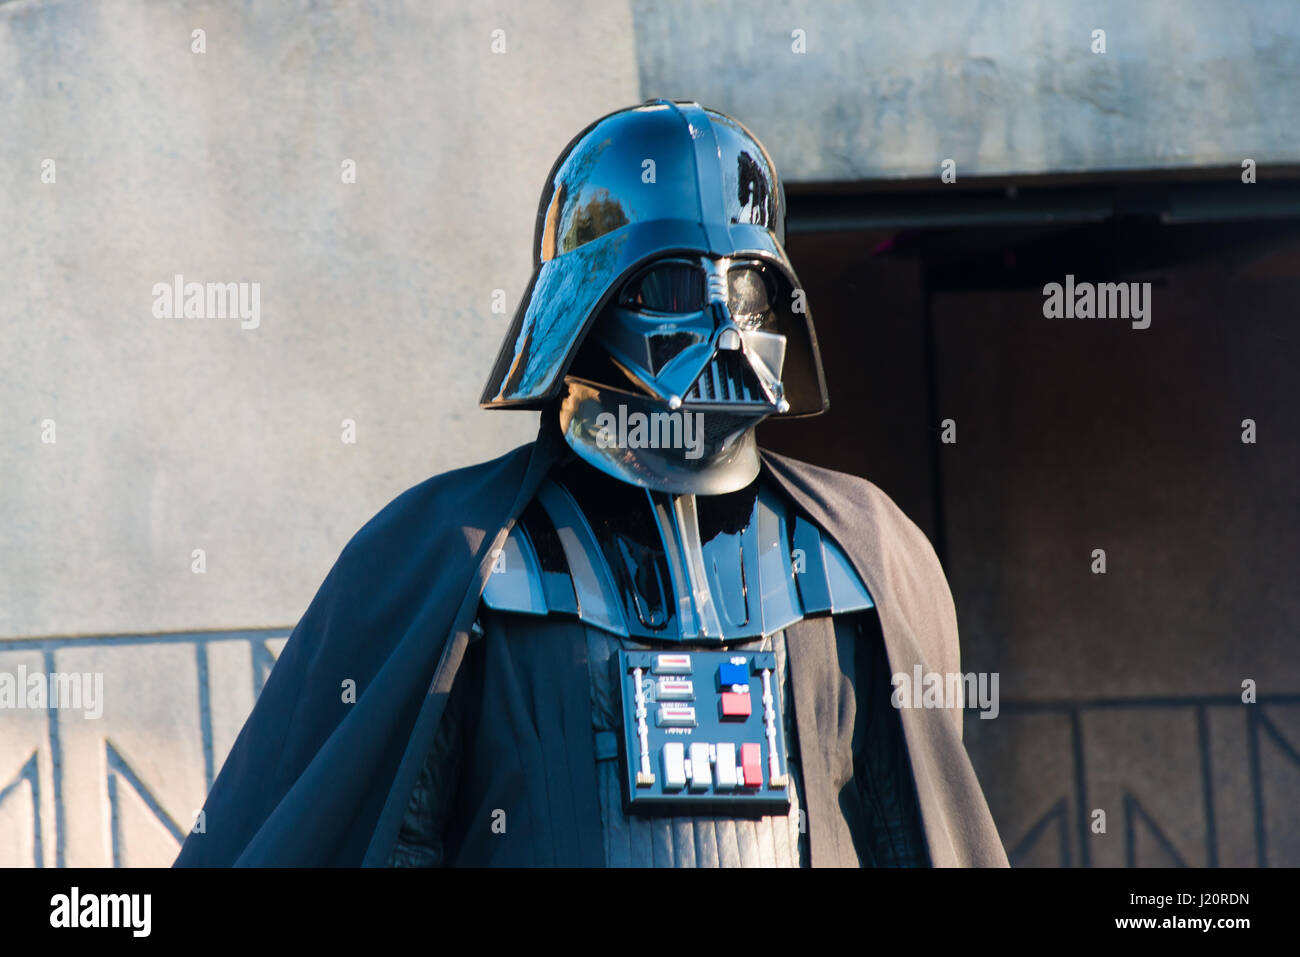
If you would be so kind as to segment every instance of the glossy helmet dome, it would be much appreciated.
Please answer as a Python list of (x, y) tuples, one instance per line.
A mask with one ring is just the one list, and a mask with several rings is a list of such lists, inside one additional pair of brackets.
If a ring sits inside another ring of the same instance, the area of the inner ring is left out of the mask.
[[(721, 461), (732, 462), (730, 478), (684, 484), (680, 490), (726, 491), (743, 471), (758, 472), (752, 429), (766, 415), (806, 416), (824, 412), (828, 401), (813, 327), (798, 280), (784, 249), (785, 197), (768, 153), (746, 128), (730, 117), (689, 102), (658, 100), (608, 115), (589, 126), (566, 147), (548, 177), (539, 206), (534, 245), (535, 269), (480, 400), (484, 408), (544, 408), (557, 398), (564, 401), (566, 439), (595, 465), (634, 483), (658, 488), (657, 466), (594, 453), (574, 422), (573, 408), (581, 401), (593, 411), (617, 399), (646, 410), (703, 410), (714, 416), (707, 431), (714, 445), (693, 470), (716, 474)], [(602, 324), (594, 342), (622, 373), (617, 393), (568, 373), (599, 316)], [(685, 280), (671, 297), (693, 299), (672, 314), (629, 301), (628, 289), (664, 289), (662, 275), (644, 279), (660, 264), (671, 264)], [(737, 304), (737, 275), (752, 288), (763, 282), (764, 331), (731, 321)]]
[[(659, 100), (610, 114), (589, 126), (566, 147), (549, 175), (540, 201), (534, 243), (535, 269), (482, 395), (482, 407), (538, 408), (559, 394), (565, 372), (594, 317), (626, 278), (649, 260), (674, 252), (753, 257), (769, 261), (793, 291), (800, 287), (784, 248), (785, 195), (768, 154), (747, 129), (729, 116), (688, 103)], [(818, 414), (827, 408), (825, 385), (810, 315), (805, 309), (789, 326), (784, 381), (790, 416)]]

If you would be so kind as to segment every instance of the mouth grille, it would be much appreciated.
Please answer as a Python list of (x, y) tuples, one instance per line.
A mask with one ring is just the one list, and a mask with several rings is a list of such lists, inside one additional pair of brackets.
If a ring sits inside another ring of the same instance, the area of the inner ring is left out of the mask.
[(737, 350), (717, 353), (684, 396), (686, 402), (733, 403), (767, 403), (756, 376), (749, 364)]

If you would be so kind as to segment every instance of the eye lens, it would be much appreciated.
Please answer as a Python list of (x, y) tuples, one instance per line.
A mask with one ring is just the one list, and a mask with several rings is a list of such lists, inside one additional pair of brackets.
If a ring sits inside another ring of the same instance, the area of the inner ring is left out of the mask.
[(705, 288), (703, 272), (698, 267), (683, 263), (663, 263), (648, 270), (632, 281), (625, 290), (621, 300), (623, 305), (628, 308), (665, 313), (683, 314), (701, 311), (705, 303)]
[(752, 267), (742, 267), (731, 270), (728, 276), (729, 288), (729, 311), (738, 321), (747, 320), (750, 325), (760, 325), (770, 313), (771, 305), (766, 277), (760, 269)]

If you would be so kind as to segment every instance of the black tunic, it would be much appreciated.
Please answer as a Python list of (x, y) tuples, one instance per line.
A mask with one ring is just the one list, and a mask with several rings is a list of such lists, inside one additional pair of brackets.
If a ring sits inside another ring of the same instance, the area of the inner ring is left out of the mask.
[[(393, 866), (588, 865), (651, 867), (694, 866), (929, 866), (917, 799), (898, 714), (890, 704), (890, 678), (877, 616), (874, 611), (807, 618), (776, 634), (728, 646), (777, 653), (777, 689), (783, 699), (792, 802), (789, 813), (758, 818), (703, 815), (646, 818), (625, 813), (617, 749), (622, 737), (618, 690), (609, 659), (620, 648), (646, 647), (575, 621), (483, 612), (484, 635), (473, 643), (411, 797), (390, 862)], [(589, 846), (594, 831), (579, 823), (599, 816), (602, 847)]]

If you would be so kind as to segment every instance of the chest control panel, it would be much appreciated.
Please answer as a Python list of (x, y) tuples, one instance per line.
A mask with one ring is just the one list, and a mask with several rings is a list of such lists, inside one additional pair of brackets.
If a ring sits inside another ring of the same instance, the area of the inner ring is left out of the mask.
[(733, 651), (686, 652), (620, 651), (617, 656), (623, 712), (623, 758), (626, 809), (630, 812), (686, 814), (696, 810), (741, 814), (781, 813), (789, 810), (790, 803), (785, 741), (773, 652)]

